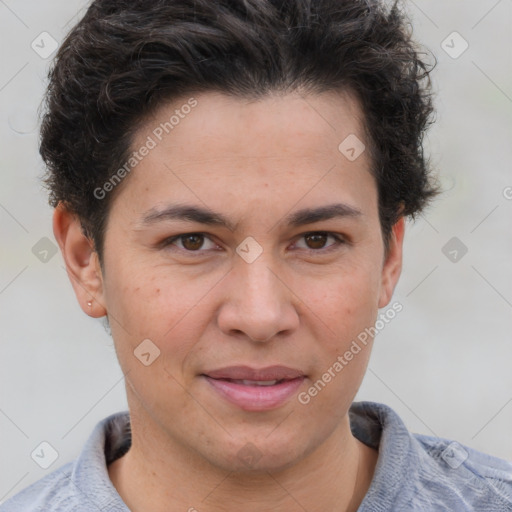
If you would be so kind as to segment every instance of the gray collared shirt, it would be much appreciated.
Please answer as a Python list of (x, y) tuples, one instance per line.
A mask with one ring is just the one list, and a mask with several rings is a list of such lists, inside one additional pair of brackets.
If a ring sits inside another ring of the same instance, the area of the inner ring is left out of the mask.
[[(380, 451), (372, 483), (357, 512), (467, 512), (471, 511), (494, 512), (512, 512), (512, 463), (479, 452), (451, 440), (410, 433), (398, 415), (386, 405), (369, 402), (354, 402), (350, 410), (350, 422), (353, 435), (364, 443)], [(125, 453), (130, 448), (129, 419), (128, 411), (108, 416), (96, 426), (77, 459), (56, 470), (19, 493), (0, 506), (0, 512), (130, 512), (110, 481), (107, 469), (108, 464)]]

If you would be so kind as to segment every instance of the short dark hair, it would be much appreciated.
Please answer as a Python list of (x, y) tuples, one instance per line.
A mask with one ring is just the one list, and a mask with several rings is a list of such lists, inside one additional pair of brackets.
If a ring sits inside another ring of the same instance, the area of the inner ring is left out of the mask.
[(52, 207), (62, 203), (80, 219), (85, 234), (92, 239), (101, 261), (105, 228), (114, 193), (100, 200), (95, 193), (129, 157), (133, 137), (140, 122), (164, 103), (186, 94), (215, 91), (242, 98), (259, 99), (272, 92), (307, 92), (348, 91), (355, 94), (361, 105), (372, 158), (372, 171), (378, 187), (380, 223), (386, 244), (393, 225), (401, 215), (415, 216), (437, 192), (423, 149), (423, 136), (433, 113), (430, 74), (432, 67), (412, 39), (408, 20), (398, 2), (386, 7), (381, 0), (95, 0), (61, 45), (50, 70), (41, 130), (40, 153), (48, 168), (45, 179)]

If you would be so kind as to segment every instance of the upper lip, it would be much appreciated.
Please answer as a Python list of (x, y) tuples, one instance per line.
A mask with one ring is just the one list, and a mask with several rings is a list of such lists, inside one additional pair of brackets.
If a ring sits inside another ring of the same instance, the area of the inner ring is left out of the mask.
[(261, 368), (254, 368), (247, 366), (232, 366), (204, 372), (203, 374), (211, 378), (216, 379), (249, 380), (258, 381), (285, 380), (289, 380), (304, 376), (304, 374), (301, 370), (278, 365)]

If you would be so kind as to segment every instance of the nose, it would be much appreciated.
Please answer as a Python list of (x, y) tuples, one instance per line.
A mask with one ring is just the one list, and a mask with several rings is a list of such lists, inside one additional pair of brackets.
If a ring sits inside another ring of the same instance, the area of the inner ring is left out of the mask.
[(292, 332), (299, 325), (299, 317), (294, 302), (293, 292), (286, 286), (284, 276), (280, 276), (278, 271), (271, 269), (269, 260), (261, 257), (249, 264), (241, 258), (236, 262), (225, 283), (225, 299), (220, 308), (217, 319), (219, 328), (225, 333), (231, 335), (245, 335), (253, 342), (265, 342), (272, 339), (277, 335)]

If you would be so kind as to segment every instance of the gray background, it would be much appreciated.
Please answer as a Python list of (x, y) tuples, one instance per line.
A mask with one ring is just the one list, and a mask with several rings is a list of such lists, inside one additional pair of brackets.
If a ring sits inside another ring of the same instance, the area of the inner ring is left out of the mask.
[[(445, 437), (506, 459), (512, 459), (512, 264), (512, 179), (511, 166), (512, 60), (512, 0), (407, 1), (417, 39), (433, 51), (439, 60), (434, 76), (437, 93), (438, 120), (425, 143), (446, 192), (422, 218), (407, 227), (404, 272), (394, 298), (405, 308), (380, 334), (358, 399), (384, 402), (395, 408), (412, 431)], [(76, 456), (97, 421), (126, 407), (123, 382), (111, 339), (106, 333), (101, 320), (92, 320), (79, 309), (59, 255), (40, 253), (53, 239), (50, 210), (39, 179), (43, 166), (37, 152), (37, 110), (43, 91), (49, 59), (42, 58), (30, 46), (46, 30), (58, 43), (82, 13), (86, 2), (75, 0), (0, 0), (1, 67), (0, 72), (0, 222), (1, 244), (0, 291), (1, 372), (0, 381), (0, 502)], [(47, 470), (40, 468), (30, 456), (43, 440), (51, 444), (59, 456)], [(452, 237), (456, 237), (457, 262), (450, 261), (442, 250)], [(465, 43), (452, 32), (457, 31), (470, 47), (455, 59)], [(445, 39), (452, 57), (440, 46)], [(462, 243), (469, 251), (462, 257)]]

